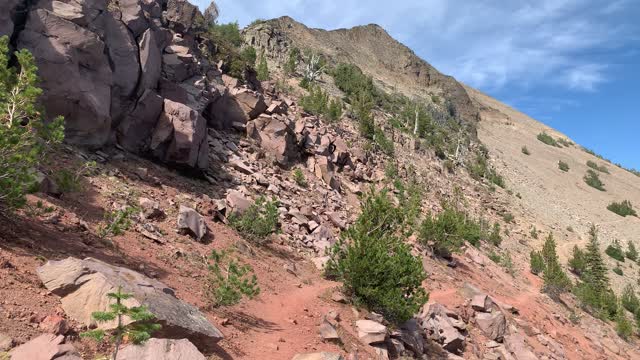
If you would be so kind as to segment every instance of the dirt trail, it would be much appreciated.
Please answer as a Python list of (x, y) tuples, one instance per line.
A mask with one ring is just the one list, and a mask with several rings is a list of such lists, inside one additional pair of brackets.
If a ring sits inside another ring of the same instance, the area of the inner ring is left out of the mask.
[(316, 279), (312, 285), (289, 286), (284, 292), (267, 294), (238, 308), (233, 316), (249, 322), (241, 325), (248, 327), (241, 336), (251, 340), (242, 347), (242, 353), (238, 353), (236, 359), (256, 359), (271, 360), (292, 358), (296, 353), (314, 351), (336, 351), (336, 346), (329, 344), (323, 344), (319, 339), (317, 328), (325, 313), (336, 307), (319, 298), (338, 284), (320, 279)]

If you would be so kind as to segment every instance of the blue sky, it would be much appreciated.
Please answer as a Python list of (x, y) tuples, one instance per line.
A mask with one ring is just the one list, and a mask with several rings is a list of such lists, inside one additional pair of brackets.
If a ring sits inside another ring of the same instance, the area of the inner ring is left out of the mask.
[[(243, 26), (258, 18), (267, 19), (287, 15), (311, 27), (334, 29), (372, 23), (380, 24), (394, 37), (413, 49), (417, 54), (443, 72), (485, 92), (570, 136), (577, 142), (623, 165), (640, 169), (640, 89), (640, 0), (399, 0), (393, 1), (367, 0), (218, 0), (221, 22), (238, 21)], [(209, 0), (192, 0), (204, 9)]]

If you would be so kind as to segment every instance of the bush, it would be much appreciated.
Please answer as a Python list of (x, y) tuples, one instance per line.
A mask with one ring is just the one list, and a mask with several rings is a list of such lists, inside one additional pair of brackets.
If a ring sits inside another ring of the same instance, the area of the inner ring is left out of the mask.
[(630, 312), (635, 314), (640, 308), (640, 298), (639, 300), (636, 294), (635, 289), (632, 285), (627, 285), (624, 289), (621, 298), (621, 304), (624, 308)]
[(289, 53), (289, 55), (287, 61), (284, 66), (284, 70), (287, 75), (293, 75), (296, 71), (300, 56), (300, 51), (299, 49), (294, 47)]
[(500, 246), (502, 242), (502, 238), (500, 234), (500, 226), (498, 223), (494, 223), (493, 229), (488, 239), (490, 243), (497, 247), (499, 247)]
[(509, 275), (514, 276), (515, 276), (516, 272), (514, 264), (510, 255), (508, 252), (503, 255), (501, 259), (500, 264), (506, 271)]
[(211, 25), (206, 33), (202, 35), (215, 45), (215, 54), (210, 55), (212, 61), (224, 60), (226, 65), (225, 72), (231, 76), (240, 79), (244, 78), (246, 70), (253, 67), (256, 61), (254, 52), (250, 48), (240, 51), (243, 41), (239, 26), (237, 22), (224, 24), (215, 24)]
[(97, 167), (96, 161), (90, 161), (85, 163), (78, 169), (73, 172), (66, 169), (62, 169), (58, 171), (54, 174), (54, 180), (59, 189), (63, 193), (79, 192), (82, 188), (80, 180), (81, 177), (86, 175)]
[(625, 262), (625, 254), (618, 240), (614, 240), (613, 244), (610, 245), (606, 248), (605, 253), (611, 257), (621, 262)]
[(432, 249), (435, 254), (446, 258), (450, 257), (452, 253), (459, 251), (466, 240), (473, 245), (478, 246), (482, 238), (487, 235), (483, 232), (480, 223), (468, 218), (467, 214), (449, 205), (445, 205), (444, 210), (435, 216), (428, 215), (421, 224), (419, 235), (419, 240), (424, 244), (432, 246)]
[(530, 254), (530, 270), (533, 274), (538, 275), (544, 271), (545, 267), (544, 260), (540, 252), (538, 251), (533, 250)]
[(241, 56), (244, 61), (250, 66), (255, 66), (257, 59), (257, 53), (255, 48), (251, 46), (249, 46), (244, 48), (241, 52)]
[(124, 209), (105, 212), (103, 218), (104, 223), (98, 227), (97, 233), (99, 237), (104, 238), (121, 235), (130, 228), (132, 222), (131, 218), (134, 214), (138, 213), (138, 209), (134, 207), (125, 207)]
[(496, 170), (489, 165), (487, 152), (483, 151), (478, 151), (475, 156), (471, 162), (467, 164), (470, 174), (475, 180), (479, 180), (483, 178), (487, 179), (491, 183), (496, 185), (502, 188), (506, 187), (503, 177), (496, 172)]
[(336, 276), (343, 281), (345, 290), (355, 303), (365, 306), (369, 310), (382, 314), (389, 321), (396, 324), (402, 323), (413, 316), (428, 301), (428, 296), (421, 284), (426, 278), (420, 258), (412, 255), (410, 247), (398, 237), (409, 218), (406, 209), (394, 206), (385, 189), (377, 193), (372, 190), (363, 198), (362, 212), (354, 224), (347, 229), (340, 240), (331, 250), (330, 260), (327, 266), (327, 273)]
[(631, 323), (627, 318), (624, 309), (623, 311), (619, 305), (619, 309), (615, 320), (616, 322), (616, 332), (622, 339), (627, 340), (633, 335), (633, 327)]
[(16, 209), (26, 204), (25, 196), (35, 185), (35, 169), (39, 166), (45, 157), (51, 145), (60, 143), (64, 138), (63, 119), (60, 117), (47, 124), (43, 120), (42, 115), (37, 106), (37, 100), (42, 91), (37, 85), (39, 81), (35, 62), (31, 53), (24, 49), (15, 53), (18, 69), (9, 67), (9, 38), (3, 35), (0, 39), (0, 211)]
[(301, 169), (298, 168), (294, 170), (292, 175), (295, 182), (300, 186), (304, 188), (307, 188), (308, 184), (304, 175)]
[(524, 145), (521, 149), (521, 152), (526, 155), (530, 155), (531, 154), (527, 147), (525, 146)]
[(511, 223), (514, 222), (514, 218), (513, 214), (509, 213), (504, 213), (502, 216), (504, 221), (507, 223)]
[(538, 239), (538, 232), (535, 226), (533, 226), (530, 232), (530, 236), (534, 239)]
[(612, 271), (618, 275), (621, 276), (623, 276), (623, 271), (619, 266), (619, 264), (617, 264), (617, 265)]
[(220, 24), (215, 24), (210, 26), (209, 31), (217, 39), (221, 42), (227, 43), (237, 48), (241, 46), (243, 42), (242, 34), (241, 34), (239, 26), (237, 22), (230, 22), (232, 23)]
[(561, 147), (554, 138), (545, 132), (543, 132), (539, 134), (538, 133), (537, 138), (538, 140), (548, 145), (556, 147)]
[(558, 163), (558, 166), (560, 170), (564, 172), (568, 172), (569, 170), (569, 165), (567, 163), (560, 160)]
[(604, 183), (600, 180), (599, 176), (596, 172), (592, 170), (588, 170), (587, 173), (584, 178), (585, 183), (590, 186), (601, 191), (606, 191), (604, 187)]
[(332, 99), (329, 104), (328, 109), (326, 114), (328, 119), (333, 122), (335, 122), (341, 119), (343, 110), (343, 102), (338, 99)]
[(311, 86), (309, 89), (309, 94), (301, 98), (300, 103), (305, 112), (318, 116), (321, 116), (327, 113), (329, 97), (319, 86)]
[(501, 260), (501, 256), (494, 251), (492, 249), (487, 255), (488, 258), (492, 261), (497, 264), (500, 264)]
[(373, 107), (373, 103), (372, 98), (364, 93), (361, 93), (353, 102), (353, 108), (354, 116), (358, 122), (359, 131), (362, 136), (367, 139), (373, 139), (375, 132), (375, 124), (373, 116), (371, 111)]
[(625, 200), (619, 203), (613, 202), (609, 205), (608, 204), (607, 209), (623, 217), (630, 216), (637, 216), (637, 212), (634, 210), (632, 205), (630, 201), (629, 200)]
[(385, 154), (389, 156), (393, 156), (394, 152), (394, 144), (392, 140), (388, 139), (380, 127), (375, 127), (374, 134), (374, 141), (378, 148)]
[(261, 55), (259, 63), (256, 70), (257, 72), (257, 80), (260, 81), (265, 81), (269, 80), (270, 76), (267, 62), (265, 52), (264, 54), (264, 50)]
[(586, 165), (591, 168), (598, 171), (609, 174), (609, 171), (607, 167), (603, 165), (599, 165), (596, 163), (592, 161), (587, 161)]
[(278, 221), (279, 215), (278, 210), (279, 202), (274, 199), (268, 201), (265, 197), (261, 196), (241, 215), (234, 213), (229, 216), (229, 221), (231, 226), (243, 235), (253, 241), (263, 242), (270, 235), (278, 231)]
[(626, 257), (632, 261), (636, 262), (638, 259), (638, 252), (633, 242), (629, 241), (628, 244), (628, 249), (626, 252)]
[(205, 291), (207, 297), (212, 306), (216, 307), (221, 306), (228, 306), (237, 304), (242, 300), (243, 296), (251, 299), (260, 293), (260, 289), (257, 284), (257, 279), (252, 269), (249, 265), (241, 264), (237, 259), (231, 258), (228, 251), (224, 250), (220, 252), (213, 249), (209, 258), (208, 271), (208, 279)]
[(332, 74), (335, 84), (340, 90), (344, 92), (349, 99), (354, 99), (363, 96), (369, 97), (372, 101), (378, 98), (378, 93), (371, 77), (366, 76), (356, 65), (341, 63), (336, 66)]

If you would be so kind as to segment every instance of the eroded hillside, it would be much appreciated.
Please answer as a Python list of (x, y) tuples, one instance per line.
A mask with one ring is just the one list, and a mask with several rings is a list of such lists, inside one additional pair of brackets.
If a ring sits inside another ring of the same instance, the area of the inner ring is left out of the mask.
[[(254, 23), (241, 33), (232, 25), (217, 24), (185, 0), (98, 1), (83, 7), (76, 1), (15, 1), (0, 6), (12, 20), (0, 32), (12, 34), (12, 46), (33, 50), (47, 99), (62, 98), (81, 107), (44, 101), (48, 115), (66, 115), (71, 144), (56, 147), (38, 167), (37, 191), (27, 196), (27, 207), (0, 216), (0, 359), (96, 359), (113, 351), (113, 344), (79, 336), (99, 325), (91, 312), (108, 310), (107, 293), (121, 288), (150, 309), (162, 327), (141, 347), (126, 336), (118, 359), (292, 359), (296, 360), (417, 359), (539, 360), (554, 359), (640, 359), (636, 335), (619, 336), (620, 317), (634, 318), (621, 308), (614, 318), (592, 315), (567, 288), (558, 294), (549, 292), (546, 273), (532, 274), (530, 252), (541, 249), (549, 232), (555, 235), (562, 271), (576, 283), (565, 264), (574, 245), (586, 245), (590, 223), (599, 224), (602, 249), (617, 238), (624, 245), (640, 235), (638, 217), (623, 218), (606, 209), (610, 202), (627, 200), (640, 205), (639, 177), (584, 152), (577, 144), (550, 147), (536, 138), (543, 131), (559, 140), (567, 137), (439, 72), (376, 25), (330, 31), (310, 29), (288, 17)], [(357, 239), (371, 246), (349, 260), (368, 271), (359, 278), (370, 287), (359, 294), (344, 274), (344, 253)], [(623, 276), (611, 271), (617, 263), (603, 254), (612, 287), (618, 292), (636, 280), (639, 266), (629, 259), (621, 264)], [(588, 160), (607, 166), (609, 173), (600, 173), (606, 193), (584, 183)], [(430, 295), (408, 317), (402, 305), (420, 291), (396, 292), (411, 281)], [(87, 72), (78, 88), (59, 81), (65, 70), (74, 70), (71, 80)], [(397, 297), (385, 307), (371, 299)], [(348, 76), (338, 80), (335, 69), (342, 66)], [(569, 172), (558, 169), (558, 160), (568, 163)], [(90, 65), (86, 59), (106, 55)], [(76, 146), (91, 143), (91, 149)]]

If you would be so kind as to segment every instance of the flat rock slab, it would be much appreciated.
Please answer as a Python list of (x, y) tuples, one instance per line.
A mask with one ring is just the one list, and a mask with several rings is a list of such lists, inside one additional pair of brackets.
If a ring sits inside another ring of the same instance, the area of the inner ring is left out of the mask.
[(153, 338), (141, 345), (130, 345), (121, 350), (118, 354), (118, 360), (206, 360), (205, 356), (187, 339), (173, 340), (175, 339), (157, 339)]
[(387, 333), (387, 327), (375, 321), (369, 320), (357, 320), (356, 323), (356, 327), (360, 341), (368, 345), (376, 343), (381, 343), (385, 341)]
[(65, 337), (61, 335), (47, 334), (43, 334), (22, 345), (18, 346), (9, 353), (11, 360), (51, 360), (55, 359), (76, 360), (82, 360), (71, 344), (65, 344)]
[(327, 352), (318, 352), (316, 353), (298, 354), (293, 357), (292, 360), (344, 360), (343, 356), (339, 354)]
[[(162, 325), (162, 330), (155, 332), (154, 336), (178, 339), (187, 338), (199, 348), (207, 349), (223, 338), (223, 334), (207, 320), (205, 316), (195, 307), (182, 301), (175, 297), (173, 290), (158, 281), (126, 268), (114, 266), (92, 258), (81, 260), (74, 257), (59, 261), (50, 261), (37, 269), (38, 275), (48, 290), (61, 297), (62, 306), (69, 317), (87, 326), (96, 324), (91, 317), (91, 312), (107, 310), (111, 300), (106, 295), (121, 287), (123, 292), (133, 294), (132, 298), (124, 302), (128, 307), (144, 305), (156, 316), (156, 321)], [(100, 324), (101, 327), (113, 328), (115, 324)]]

